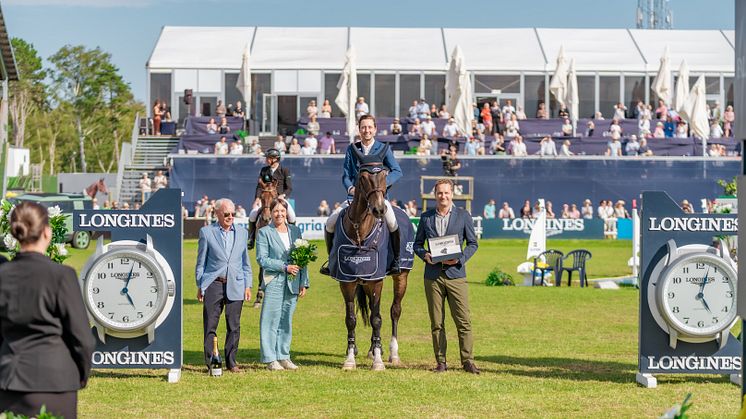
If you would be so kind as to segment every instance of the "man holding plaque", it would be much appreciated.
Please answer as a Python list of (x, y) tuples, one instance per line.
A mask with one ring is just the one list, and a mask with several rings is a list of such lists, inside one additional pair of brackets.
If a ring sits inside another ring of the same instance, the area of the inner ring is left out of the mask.
[[(443, 372), (447, 370), (446, 357), (445, 307), (444, 303), (446, 299), (458, 333), (461, 362), (464, 370), (470, 373), (479, 374), (479, 370), (474, 363), (472, 330), (471, 325), (465, 264), (476, 252), (478, 245), (471, 215), (468, 211), (455, 207), (452, 201), (454, 186), (450, 180), (442, 179), (437, 181), (435, 186), (436, 208), (425, 212), (421, 215), (414, 244), (414, 252), (425, 262), (424, 283), (432, 334), (433, 347), (437, 364), (434, 372)], [(465, 240), (466, 246), (461, 248)]]

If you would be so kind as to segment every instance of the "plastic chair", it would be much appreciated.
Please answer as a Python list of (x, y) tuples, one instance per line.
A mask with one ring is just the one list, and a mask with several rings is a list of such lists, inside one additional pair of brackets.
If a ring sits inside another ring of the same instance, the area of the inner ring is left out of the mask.
[[(592, 255), (590, 251), (583, 249), (570, 251), (563, 259), (563, 268), (562, 266), (559, 280), (561, 280), (561, 272), (568, 271), (568, 286), (571, 286), (572, 276), (572, 271), (578, 271), (580, 279), (580, 286), (583, 287), (587, 285), (586, 268), (586, 261), (592, 258)], [(565, 260), (572, 259), (570, 266), (565, 267)]]
[[(553, 271), (555, 275), (555, 282), (556, 286), (560, 286), (562, 262), (564, 254), (558, 250), (551, 249), (541, 253), (534, 258), (532, 275), (534, 275), (536, 274), (537, 269), (539, 269), (541, 273), (541, 284), (543, 285), (546, 271)], [(539, 268), (537, 264), (541, 262), (546, 263), (547, 267), (545, 268)], [(532, 287), (535, 285), (535, 278), (532, 276)]]

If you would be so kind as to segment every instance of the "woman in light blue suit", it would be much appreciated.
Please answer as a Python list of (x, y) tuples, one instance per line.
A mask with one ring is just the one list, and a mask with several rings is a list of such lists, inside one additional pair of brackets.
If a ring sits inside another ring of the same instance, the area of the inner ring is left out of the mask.
[(303, 297), (309, 285), (309, 279), (307, 269), (289, 263), (289, 255), (295, 240), (302, 238), (300, 229), (296, 226), (287, 223), (287, 210), (284, 201), (276, 199), (270, 204), (272, 222), (257, 232), (256, 247), (257, 262), (264, 270), (264, 301), (262, 307), (260, 322), (260, 344), (261, 362), (266, 363), (269, 370), (298, 369), (290, 359), (290, 345), (292, 337), (292, 317), (299, 297)]

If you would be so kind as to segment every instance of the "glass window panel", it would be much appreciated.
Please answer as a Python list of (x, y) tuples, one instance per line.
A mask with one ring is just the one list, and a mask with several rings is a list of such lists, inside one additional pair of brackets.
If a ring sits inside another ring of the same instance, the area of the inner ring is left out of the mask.
[[(595, 112), (595, 76), (577, 76), (578, 83), (579, 103), (579, 118), (588, 118), (593, 116)], [(618, 92), (618, 85), (617, 90)]]
[(239, 73), (225, 73), (224, 79), (225, 85), (225, 104), (227, 108), (229, 104), (235, 107), (237, 101), (242, 101), (242, 108), (245, 109), (245, 105), (243, 97), (240, 92), (236, 86), (239, 77)]
[(343, 116), (343, 115), (338, 107), (334, 102), (340, 90), (337, 88), (337, 84), (341, 75), (340, 73), (325, 73), (324, 78), (325, 82), (324, 93), (324, 99), (329, 99), (332, 109), (332, 117), (339, 117)]
[(441, 105), (445, 104), (445, 75), (441, 75), (425, 74), (425, 91), (424, 93), (426, 101), (430, 104), (435, 104), (439, 110)]
[(271, 94), (271, 74), (262, 74), (252, 73), (251, 77), (252, 79), (252, 105), (250, 110), (251, 114), (251, 119), (255, 121), (261, 121), (263, 117), (262, 112), (262, 102), (263, 94)]
[(545, 102), (545, 77), (543, 76), (524, 76), (524, 86), (525, 90), (524, 95), (524, 110), (528, 118), (532, 118), (535, 117), (540, 103)]
[(705, 79), (706, 87), (706, 92), (708, 95), (711, 94), (715, 94), (719, 95), (720, 93), (720, 77), (707, 77), (706, 75)]
[(503, 93), (520, 93), (520, 75), (475, 75), (475, 92), (480, 93), (490, 93), (494, 90), (499, 90)]
[[(734, 104), (734, 81), (733, 77), (724, 77), (725, 99), (725, 106), (731, 105), (732, 107)], [(724, 111), (724, 107), (720, 107), (723, 109)]]
[(420, 99), (420, 74), (400, 74), (400, 103), (399, 116), (406, 117), (409, 115), (409, 109), (412, 105), (413, 101)]
[(377, 117), (392, 117), (396, 116), (395, 101), (395, 74), (375, 74), (375, 113)]
[(639, 100), (644, 102), (645, 86), (645, 76), (625, 76), (624, 96), (629, 115), (632, 115), (632, 113), (636, 107)]
[(363, 97), (370, 108), (371, 77), (371, 74), (362, 74), (358, 73), (357, 77), (358, 93), (358, 97)]
[[(620, 93), (620, 80), (619, 76), (601, 76), (599, 79), (599, 111), (606, 117), (611, 118), (614, 114), (614, 106), (620, 102), (619, 91)], [(581, 115), (585, 115), (582, 112)]]
[(148, 108), (148, 113), (151, 114), (153, 105), (156, 100), (170, 102), (172, 93), (171, 88), (171, 73), (150, 73), (150, 102)]

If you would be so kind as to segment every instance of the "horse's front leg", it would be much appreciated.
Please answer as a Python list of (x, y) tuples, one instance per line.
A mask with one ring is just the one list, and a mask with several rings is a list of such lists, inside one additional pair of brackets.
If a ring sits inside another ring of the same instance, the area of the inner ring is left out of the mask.
[(398, 324), (402, 310), (402, 303), (407, 287), (408, 275), (409, 271), (404, 270), (399, 274), (392, 276), (393, 282), (394, 296), (390, 312), (392, 323), (392, 335), (389, 348), (390, 349), (389, 362), (395, 365), (400, 365), (400, 359), (398, 351)]
[(369, 300), (370, 313), (370, 322), (372, 329), (371, 345), (373, 354), (373, 361), (371, 369), (375, 371), (382, 371), (386, 369), (382, 359), (381, 332), (382, 320), (380, 311), (381, 295), (383, 287), (383, 280), (378, 281), (370, 282), (365, 282), (365, 290)]
[(346, 358), (342, 367), (343, 370), (352, 370), (356, 368), (356, 362), (355, 357), (357, 354), (357, 348), (355, 342), (355, 329), (356, 325), (355, 298), (356, 283), (352, 282), (340, 282), (340, 289), (344, 298), (345, 304), (345, 322), (348, 332), (348, 342), (346, 352)]

